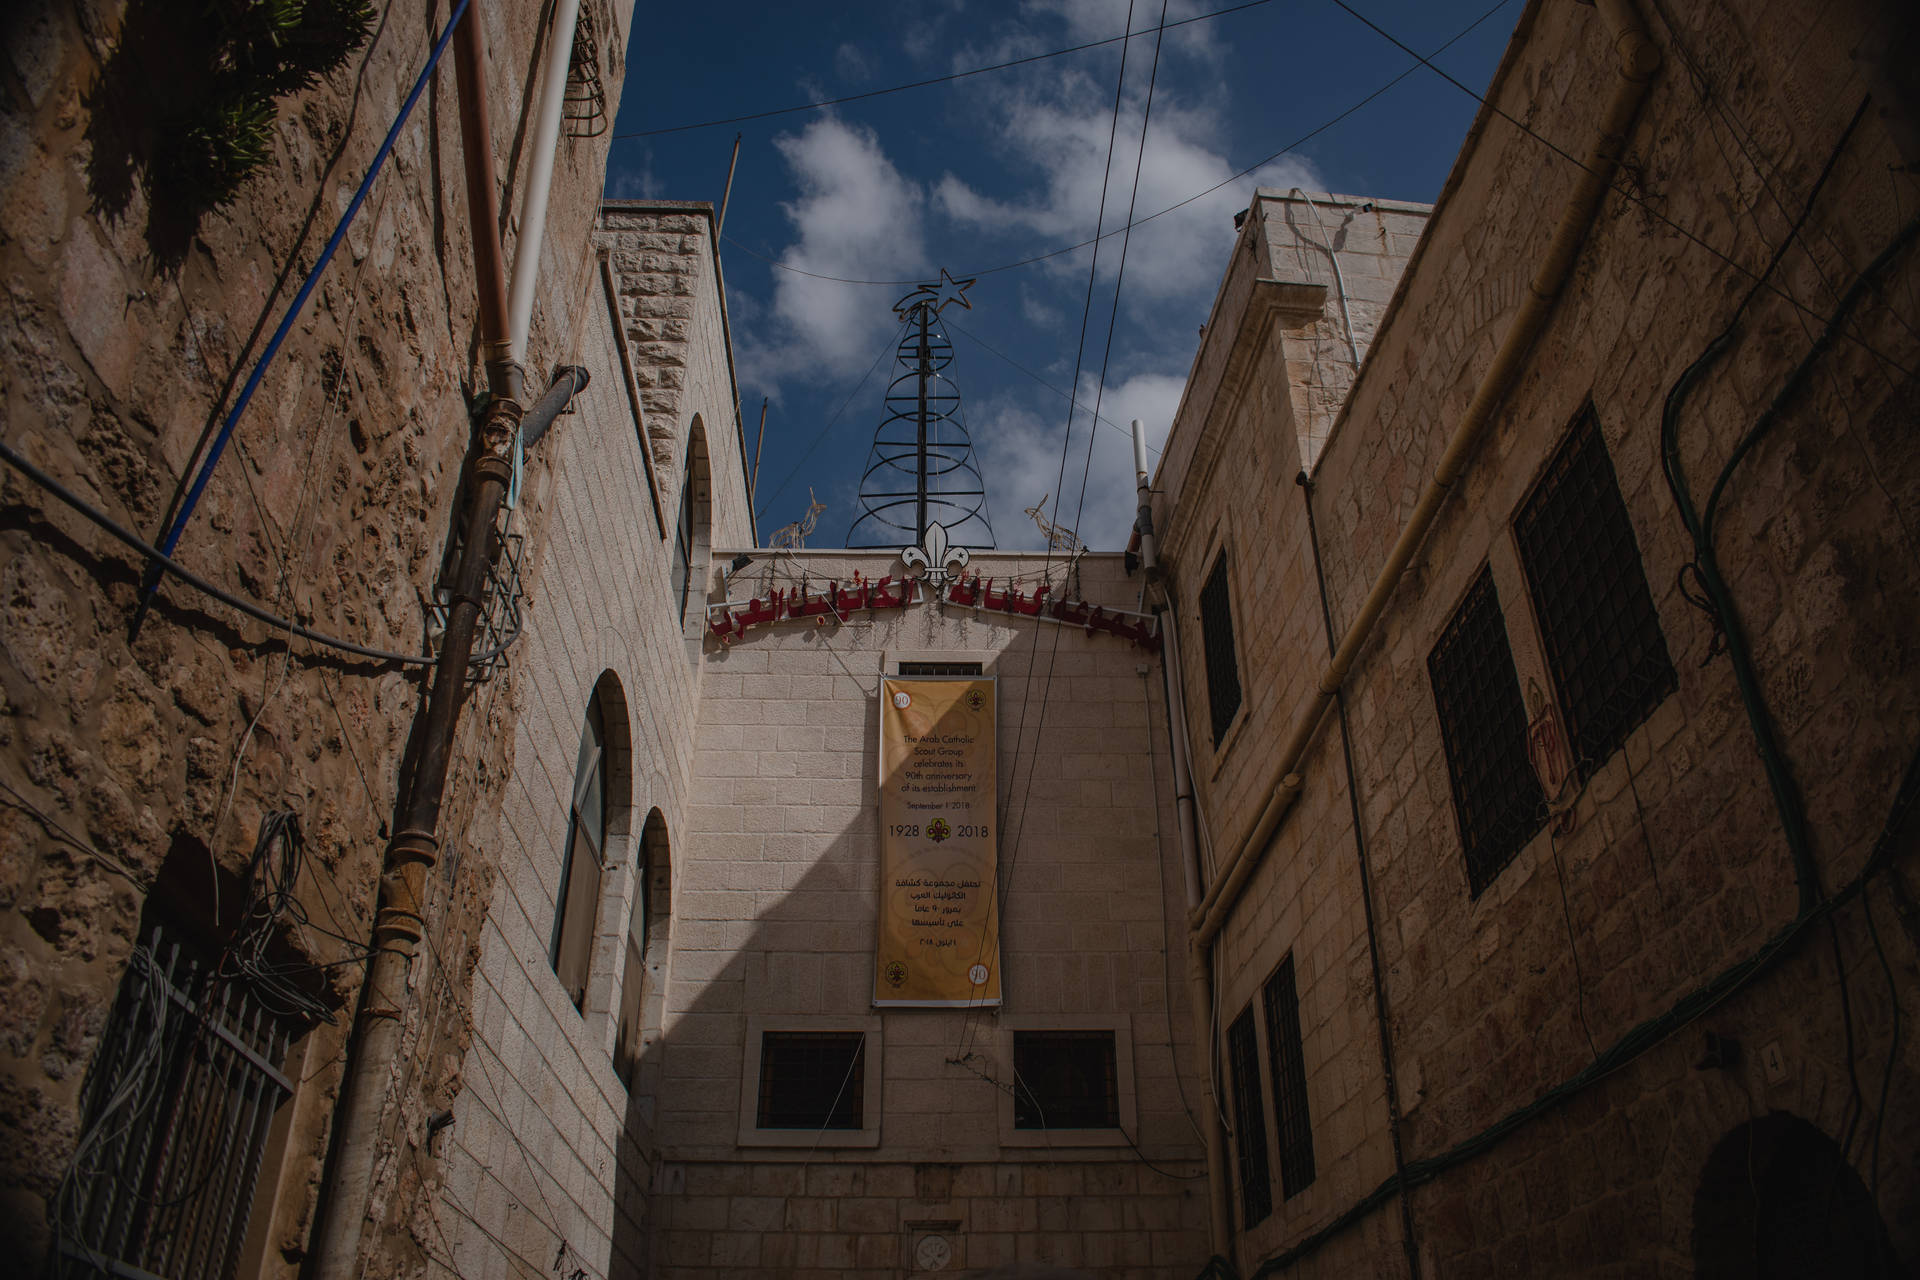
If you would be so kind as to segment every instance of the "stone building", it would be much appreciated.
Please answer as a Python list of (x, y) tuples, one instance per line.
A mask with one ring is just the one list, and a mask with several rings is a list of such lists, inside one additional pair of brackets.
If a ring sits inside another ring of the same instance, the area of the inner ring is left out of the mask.
[[(1212, 857), (1192, 925), (1218, 1000), (1227, 1115), (1232, 1273), (1243, 1275), (1905, 1275), (1920, 1256), (1920, 1102), (1913, 803), (1920, 710), (1916, 318), (1914, 102), (1887, 69), (1912, 65), (1871, 12), (1789, 4), (1528, 5), (1460, 158), (1383, 311), (1330, 423), (1315, 392), (1347, 355), (1338, 280), (1300, 199), (1262, 192), (1245, 221), (1160, 468), (1155, 516), (1181, 647), (1195, 790)], [(1399, 240), (1388, 218), (1328, 200), (1353, 245)], [(1371, 304), (1376, 275), (1345, 249), (1345, 291)]]
[[(183, 185), (177, 142), (182, 111), (210, 109), (194, 63), (252, 37), (217, 25), (230, 7), (50, 0), (9, 7), (0, 23), (5, 85), (0, 117), (0, 262), (8, 301), (0, 325), (0, 433), (10, 453), (142, 542), (161, 538), (227, 415), (396, 120), (392, 150), (270, 363), (175, 551), (184, 570), (314, 632), (410, 661), (355, 654), (257, 621), (171, 576), (147, 599), (144, 559), (11, 461), (0, 468), (0, 1020), (0, 1234), (16, 1259), (56, 1257), (77, 1273), (104, 1255), (163, 1274), (295, 1275), (315, 1265), (324, 1180), (337, 1168), (335, 1122), (386, 847), (399, 822), (415, 724), (451, 572), (482, 372), (470, 196), (490, 202), (482, 236), (516, 251), (536, 168), (536, 90), (556, 83), (553, 55), (577, 100), (557, 145), (526, 364), (532, 400), (605, 317), (594, 232), (609, 145), (602, 114), (619, 100), (632, 4), (585, 0), (569, 40), (537, 5), (383, 6), (366, 38), (308, 88), (266, 99), (262, 164), (222, 203), (211, 175)], [(511, 662), (471, 688), (439, 826), (443, 857), (423, 886), (427, 941), (396, 1014), (401, 1038), (372, 1127), (370, 1176), (332, 1212), (362, 1240), (343, 1265), (362, 1275), (414, 1274), (447, 1252), (439, 1220), (447, 1165), (435, 1120), (467, 1092), (475, 968), (500, 866), (493, 843), (525, 665)], [(470, 33), (493, 100), (472, 140), (499, 179), (468, 186), (456, 68)], [(606, 361), (594, 390), (632, 423), (617, 362)], [(453, 13), (467, 15), (438, 70), (422, 79)], [(538, 540), (522, 509), (504, 531)]]
[[(1531, 1), (1437, 205), (1262, 189), (1245, 215), (1152, 489), (1153, 528), (1128, 555), (977, 552), (957, 575), (930, 536), (913, 556), (759, 545), (710, 206), (600, 199), (606, 142), (561, 140), (528, 353), (529, 402), (559, 365), (590, 376), (525, 455), (488, 598), (495, 611), (466, 700), (411, 959), (392, 917), (424, 737), (419, 667), (290, 635), (170, 579), (143, 611), (144, 562), (42, 481), (150, 537), (169, 518), (201, 452), (425, 61), (445, 15), (393, 13), (349, 66), (282, 104), (269, 171), (183, 241), (136, 180), (120, 207), (101, 202), (102, 82), (149, 9), (75, 2), (8, 16), (0, 439), (27, 465), (0, 464), (0, 895), (0, 1204), (11, 1242), (90, 1274), (100, 1252), (169, 1274), (883, 1277), (1049, 1267), (1109, 1276), (1613, 1274), (1876, 1274), (1920, 1259), (1911, 745), (1920, 731), (1914, 216), (1920, 202), (1911, 66), (1893, 7)], [(455, 84), (435, 77), (215, 474), (177, 559), (215, 586), (374, 651), (431, 652), (493, 438), (486, 335)], [(885, 680), (991, 680), (999, 1005), (907, 1008), (883, 1001)], [(165, 1142), (231, 1177), (230, 1266), (136, 1253), (178, 1223), (121, 1188), (161, 1167), (124, 1153), (125, 1116), (226, 1117), (196, 1060), (250, 1083), (252, 1145)], [(516, 254), (554, 36), (547, 13), (482, 7), (502, 240)], [(568, 78), (617, 106), (632, 9), (586, 3)], [(386, 1023), (399, 1027), (390, 1067), (344, 1082)]]

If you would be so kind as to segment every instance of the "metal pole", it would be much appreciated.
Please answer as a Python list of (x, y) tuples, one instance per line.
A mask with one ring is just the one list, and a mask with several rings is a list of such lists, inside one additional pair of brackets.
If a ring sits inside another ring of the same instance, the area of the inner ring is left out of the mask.
[(763, 404), (760, 416), (753, 468), (748, 484), (750, 509), (755, 506), (757, 493), (757, 479), (764, 443), (764, 432), (769, 400), (763, 397)]
[(715, 232), (715, 250), (717, 255), (718, 248), (717, 243), (723, 227), (728, 206), (741, 144), (742, 134), (736, 132), (727, 177), (720, 206), (716, 217)]
[(928, 525), (927, 456), (928, 386), (931, 360), (929, 338), (929, 307), (923, 300), (917, 307), (919, 326), (917, 357), (918, 391), (917, 416), (916, 491), (916, 527), (923, 544)]

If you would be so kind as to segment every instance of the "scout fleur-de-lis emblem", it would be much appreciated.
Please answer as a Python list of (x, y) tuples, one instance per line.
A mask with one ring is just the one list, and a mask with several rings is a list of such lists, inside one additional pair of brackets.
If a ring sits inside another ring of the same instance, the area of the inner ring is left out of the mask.
[(947, 530), (938, 522), (932, 522), (926, 527), (921, 546), (906, 547), (901, 553), (902, 562), (910, 569), (915, 566), (923, 567), (922, 575), (937, 593), (968, 564), (971, 555), (966, 548), (949, 545)]

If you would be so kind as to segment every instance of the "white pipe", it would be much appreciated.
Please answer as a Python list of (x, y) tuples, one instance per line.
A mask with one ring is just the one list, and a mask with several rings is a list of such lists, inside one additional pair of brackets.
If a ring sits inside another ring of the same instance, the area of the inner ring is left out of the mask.
[(1131, 423), (1137, 487), (1144, 490), (1150, 480), (1147, 456), (1148, 451), (1144, 423), (1136, 417)]
[(557, 151), (580, 0), (557, 0), (527, 181), (522, 203), (509, 300), (509, 335), (513, 361), (524, 362), (531, 325), (534, 296)]
[(1294, 192), (1299, 195), (1308, 205), (1322, 238), (1323, 245), (1331, 260), (1353, 369), (1357, 372), (1360, 364), (1344, 283), (1344, 279), (1338, 256), (1328, 237), (1317, 207), (1306, 192), (1300, 188), (1293, 188)]

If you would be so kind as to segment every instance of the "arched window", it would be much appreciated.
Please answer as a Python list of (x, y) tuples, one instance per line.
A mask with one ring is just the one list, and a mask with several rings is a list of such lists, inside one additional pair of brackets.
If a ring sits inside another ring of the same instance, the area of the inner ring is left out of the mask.
[(596, 685), (585, 716), (576, 760), (549, 961), (576, 1008), (584, 1007), (611, 822), (617, 810), (623, 811), (627, 801), (625, 793), (626, 741), (625, 704), (616, 679), (607, 672)]
[(689, 427), (677, 514), (671, 535), (670, 566), (670, 590), (677, 617), (684, 628), (687, 624), (687, 610), (696, 580), (705, 577), (705, 566), (710, 556), (710, 514), (708, 457), (703, 424), (699, 415), (695, 415)]
[(648, 815), (636, 859), (636, 880), (625, 953), (625, 961), (620, 994), (620, 1012), (614, 1055), (615, 1072), (631, 1092), (640, 1076), (644, 1050), (661, 1024), (664, 971), (670, 915), (670, 855), (665, 820), (657, 808)]

